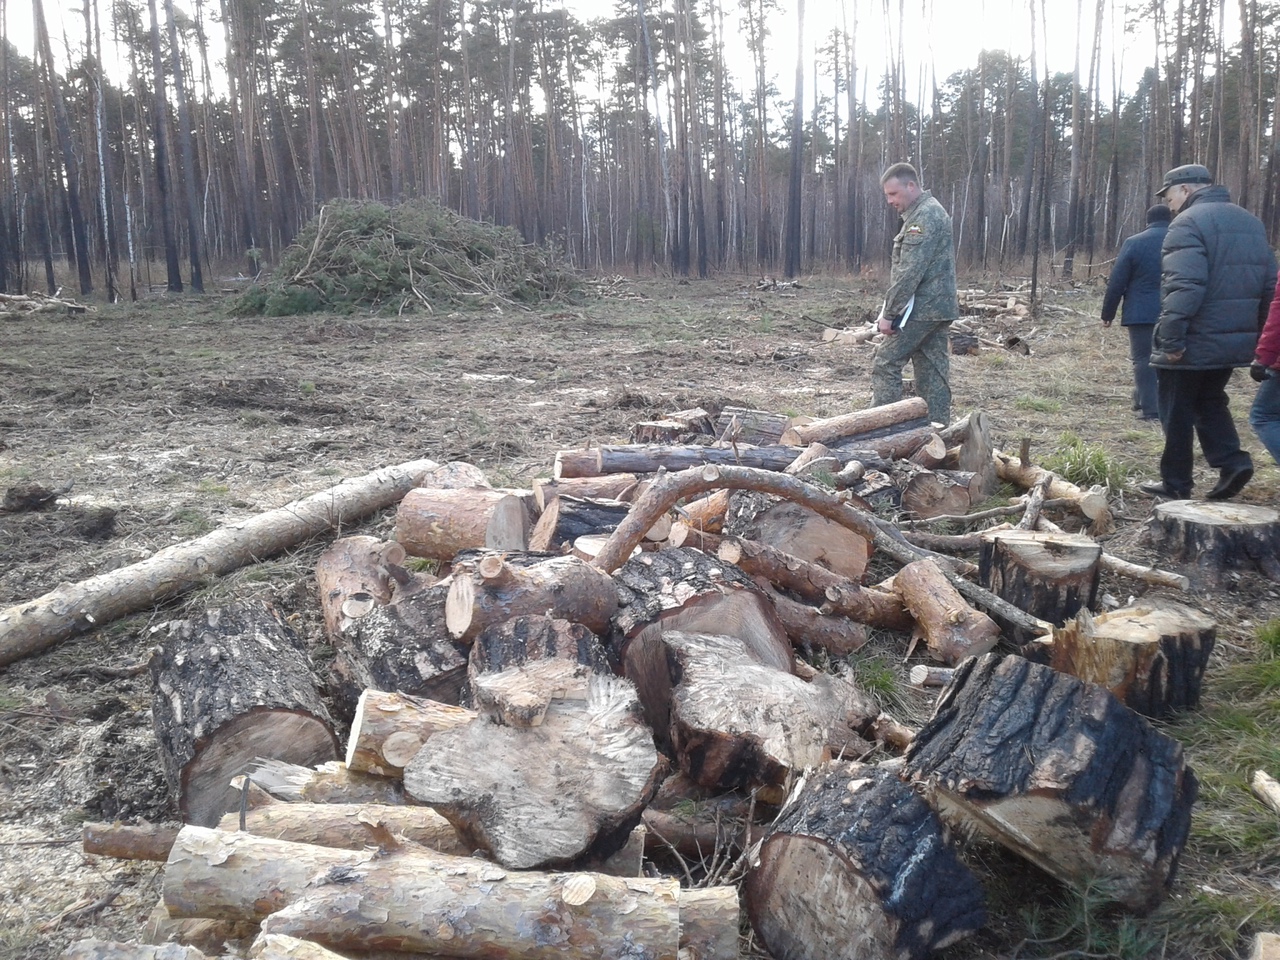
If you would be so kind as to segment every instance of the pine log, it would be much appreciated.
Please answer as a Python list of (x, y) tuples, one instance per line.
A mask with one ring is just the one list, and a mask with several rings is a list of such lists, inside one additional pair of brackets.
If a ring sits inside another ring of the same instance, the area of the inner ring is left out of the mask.
[(336, 758), (337, 742), (329, 715), (317, 691), (305, 645), (272, 607), (259, 601), (242, 601), (208, 611), (202, 619), (170, 622), (168, 637), (150, 663), (153, 682), (153, 719), (165, 775), (184, 821), (208, 826), (216, 822), (235, 799), (228, 781), (259, 756), (308, 765)]
[(1251, 781), (1251, 790), (1261, 801), (1275, 813), (1280, 814), (1280, 784), (1263, 770), (1256, 770)]
[(178, 595), (244, 565), (265, 559), (320, 533), (350, 523), (397, 502), (418, 483), (425, 471), (437, 466), (433, 460), (418, 460), (379, 470), (247, 520), (232, 523), (199, 538), (163, 549), (147, 559), (73, 584), (62, 585), (39, 598), (0, 611), (0, 667), (49, 648), (73, 636)]
[(1216, 638), (1216, 622), (1201, 612), (1179, 604), (1165, 603), (1158, 606), (1144, 605), (1127, 607), (1092, 616), (1085, 611), (1054, 633), (1051, 665), (1056, 669), (1109, 689), (1121, 702), (1147, 717), (1162, 719), (1179, 710), (1195, 709), (1199, 703), (1202, 681)]
[(513, 495), (485, 487), (464, 488), (418, 488), (407, 492), (396, 511), (395, 538), (411, 556), (450, 561), (460, 552), (467, 549), (526, 550), (529, 534), (528, 515), (521, 500)]
[(679, 894), (676, 880), (614, 877), (588, 873), (557, 874), (512, 872), (488, 861), (413, 850), (384, 856), (375, 851), (346, 851), (190, 827), (181, 832), (164, 874), (165, 903), (172, 915), (263, 919), (262, 933), (303, 937), (337, 949), (366, 950), (392, 946), (401, 951), (486, 960), (505, 955), (537, 960), (593, 960), (604, 957), (651, 957), (655, 960), (676, 960), (679, 941)]
[(738, 960), (740, 913), (738, 888), (734, 886), (722, 885), (702, 888), (681, 888), (679, 892), (680, 931), (679, 960)]
[(727, 534), (772, 545), (784, 553), (825, 567), (840, 575), (856, 581), (862, 577), (871, 553), (871, 548), (867, 540), (848, 528), (796, 502), (756, 491), (740, 490), (733, 494), (723, 531)]
[(1099, 891), (1134, 911), (1152, 910), (1167, 892), (1188, 834), (1198, 781), (1185, 762), (1181, 744), (1162, 733), (1103, 689), (1020, 657), (988, 655), (963, 662), (937, 702), (933, 716), (916, 735), (906, 754), (905, 775), (923, 784), (928, 802), (948, 821), (966, 831), (979, 830), (1071, 886)]
[(339, 635), (348, 623), (370, 612), (377, 605), (391, 601), (393, 579), (388, 567), (401, 565), (405, 557), (404, 548), (394, 541), (386, 541), (370, 536), (352, 536), (339, 539), (319, 557), (316, 567), (316, 578), (327, 634), (331, 639)]
[[(278, 803), (247, 812), (244, 817), (244, 831), (255, 835), (299, 843), (353, 850), (383, 845), (389, 837), (401, 838), (439, 852), (459, 856), (469, 856), (473, 848), (464, 843), (450, 823), (430, 807), (416, 805), (337, 804), (309, 803)], [(239, 812), (225, 814), (217, 828), (230, 833), (241, 829)]]
[(851, 746), (866, 746), (862, 735), (880, 714), (877, 704), (841, 678), (819, 673), (810, 684), (773, 666), (759, 663), (741, 641), (733, 637), (669, 631), (661, 636), (665, 686), (670, 692), (670, 737), (680, 770), (698, 785), (715, 792), (786, 782), (787, 778)]
[(249, 954), (250, 960), (347, 960), (343, 956), (311, 941), (278, 934), (260, 934), (250, 947)]
[(485, 628), (521, 616), (545, 615), (580, 623), (599, 636), (606, 635), (619, 601), (613, 579), (596, 567), (572, 556), (510, 553), (504, 554), (489, 553), (464, 559), (457, 563), (449, 587), (445, 611), (445, 623), (450, 635), (461, 642), (470, 643)]
[(278, 799), (289, 802), (399, 804), (406, 802), (401, 781), (350, 770), (344, 762), (332, 761), (312, 767), (272, 760), (259, 760), (249, 767), (249, 775), (253, 783)]
[(405, 694), (368, 689), (361, 694), (348, 739), (345, 765), (348, 771), (388, 778), (401, 778), (406, 765), (429, 738), (440, 731), (468, 725), (477, 717), (476, 711)]
[(634, 686), (620, 678), (592, 674), (584, 699), (554, 700), (539, 726), (511, 727), (480, 721), (434, 734), (404, 770), (405, 791), (416, 800), (431, 805), (448, 819), (469, 844), (486, 851), (506, 867), (519, 868), (564, 866), (584, 857), (609, 857), (627, 840), (665, 772), (650, 730), (643, 722)]
[(997, 477), (1029, 491), (1048, 474), (1052, 477), (1045, 495), (1049, 498), (1069, 501), (1083, 515), (1091, 521), (1090, 532), (1096, 535), (1112, 532), (1113, 521), (1105, 493), (1095, 488), (1087, 491), (1041, 468), (1027, 464), (1019, 458), (1009, 456), (999, 451), (994, 451), (993, 456)]
[(124, 825), (117, 823), (87, 823), (82, 828), (82, 845), (85, 853), (119, 859), (161, 861), (166, 860), (178, 831), (177, 827), (159, 824)]
[(206, 960), (206, 954), (197, 948), (177, 943), (167, 943), (152, 945), (87, 938), (71, 943), (60, 955), (60, 960)]
[(910, 462), (931, 470), (941, 466), (947, 455), (947, 449), (940, 436), (933, 434), (928, 441), (912, 454), (909, 458)]
[(139, 938), (147, 943), (160, 945), (168, 943), (181, 944), (194, 948), (214, 957), (224, 957), (229, 951), (248, 946), (258, 934), (258, 923), (246, 920), (218, 920), (198, 918), (171, 918), (161, 897), (149, 914)]
[(356, 700), (365, 689), (396, 691), (456, 705), (466, 676), (467, 648), (452, 639), (447, 628), (447, 606), (451, 583), (442, 582), (402, 596), (397, 590), (391, 603), (374, 607), (368, 614), (348, 622), (344, 631), (332, 639), (337, 653), (329, 669), (336, 698), (347, 713), (355, 709)]
[(931, 560), (919, 560), (905, 566), (894, 577), (894, 589), (902, 599), (904, 607), (911, 612), (931, 654), (946, 665), (953, 666), (967, 657), (981, 655), (993, 649), (1000, 637), (1000, 628), (990, 617), (972, 608), (947, 580), (936, 563)]
[(907, 399), (838, 416), (813, 421), (805, 425), (794, 426), (781, 435), (780, 443), (796, 446), (804, 446), (814, 442), (827, 444), (874, 430), (895, 425), (925, 416), (927, 412), (927, 405), (923, 399), (914, 397)]
[(829, 762), (803, 777), (759, 848), (744, 887), (749, 920), (771, 955), (779, 960), (918, 960), (979, 930), (986, 920), (982, 887), (948, 844), (945, 827), (910, 787), (884, 768), (849, 762)]
[(783, 471), (801, 451), (799, 447), (780, 445), (758, 447), (743, 443), (728, 446), (678, 445), (606, 445), (587, 451), (561, 451), (557, 453), (553, 472), (556, 479), (591, 476), (616, 473), (654, 473), (661, 469), (674, 472), (710, 464), (740, 465), (775, 471)]
[(1259, 574), (1280, 583), (1280, 512), (1270, 507), (1220, 501), (1170, 501), (1154, 505), (1146, 526), (1146, 536), (1166, 556), (1187, 565), (1187, 572), (1197, 587), (1210, 588), (1221, 585), (1233, 571), (1245, 571)]
[(789, 475), (796, 475), (801, 476), (808, 475), (808, 466), (815, 461), (826, 461), (835, 459), (828, 447), (821, 443), (812, 442), (782, 471)]
[(466, 461), (448, 461), (426, 472), (418, 486), (425, 488), (449, 489), (472, 488), (489, 488), (491, 484), (486, 475), (480, 468)]
[(979, 583), (1021, 609), (1060, 627), (1082, 610), (1094, 607), (1098, 587), (1102, 549), (1096, 541), (1084, 535), (1054, 534), (1022, 529), (1008, 529), (982, 533), (979, 566)]
[(891, 460), (908, 458), (930, 441), (937, 431), (931, 423), (926, 423), (897, 430), (875, 437), (860, 437), (847, 439), (839, 443), (830, 444), (833, 454), (845, 460), (864, 459), (868, 456)]
[(816, 607), (792, 599), (777, 592), (765, 577), (756, 577), (755, 582), (772, 604), (793, 645), (801, 649), (813, 651), (819, 650), (836, 659), (846, 657), (865, 646), (869, 638), (866, 626), (841, 616), (824, 613)]
[(631, 429), (630, 440), (632, 444), (673, 444), (689, 439), (689, 432), (686, 425), (677, 421), (664, 419), (662, 420), (640, 421), (633, 424)]
[[(581, 536), (575, 539), (569, 554), (593, 565), (596, 558), (609, 539), (609, 534)], [(637, 555), (645, 549), (656, 548), (660, 545), (646, 540), (642, 546), (638, 546), (633, 550), (632, 555)]]
[(791, 418), (785, 414), (730, 405), (723, 408), (715, 423), (714, 434), (718, 440), (764, 446), (780, 444), (780, 439), (791, 423)]
[(618, 473), (605, 476), (560, 479), (561, 480), (539, 479), (533, 481), (532, 486), (539, 513), (545, 510), (548, 504), (557, 496), (565, 495), (589, 499), (618, 500), (628, 502), (644, 488), (635, 474)]
[(693, 529), (710, 533), (722, 533), (731, 507), (733, 491), (728, 489), (713, 490), (705, 496), (692, 500), (679, 509), (683, 522)]

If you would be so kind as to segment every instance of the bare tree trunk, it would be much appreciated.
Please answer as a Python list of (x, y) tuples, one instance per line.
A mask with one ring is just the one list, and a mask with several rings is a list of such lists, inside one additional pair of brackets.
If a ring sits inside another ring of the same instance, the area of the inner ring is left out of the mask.
[(196, 190), (199, 177), (195, 164), (192, 137), (192, 127), (185, 86), (185, 79), (172, 0), (164, 0), (172, 58), (179, 131), (180, 152), (188, 229), (189, 259), (191, 267), (191, 286), (198, 293), (203, 293), (202, 256), (202, 220)]
[(183, 283), (181, 278), (175, 225), (169, 189), (169, 168), (170, 145), (168, 125), (168, 104), (165, 94), (163, 58), (161, 49), (158, 18), (155, 0), (148, 0), (150, 19), (150, 36), (154, 82), (154, 113), (156, 182), (160, 209), (158, 213), (161, 220), (166, 261), (168, 288), (170, 292), (183, 292)]
[(803, 121), (804, 63), (804, 0), (797, 0), (797, 52), (791, 136), (789, 182), (784, 265), (785, 276), (789, 278), (797, 276), (800, 270), (801, 252), (801, 219), (803, 199), (804, 148)]

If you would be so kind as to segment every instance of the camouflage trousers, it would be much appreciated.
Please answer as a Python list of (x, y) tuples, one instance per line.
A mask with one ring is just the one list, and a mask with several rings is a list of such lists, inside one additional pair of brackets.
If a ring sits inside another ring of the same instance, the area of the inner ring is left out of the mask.
[(911, 361), (914, 373), (916, 393), (927, 402), (930, 420), (944, 424), (950, 423), (951, 392), (949, 384), (949, 322), (920, 321), (916, 323), (907, 322), (899, 333), (885, 337), (875, 350), (872, 372), (873, 403), (880, 406), (902, 399), (902, 371), (907, 361)]

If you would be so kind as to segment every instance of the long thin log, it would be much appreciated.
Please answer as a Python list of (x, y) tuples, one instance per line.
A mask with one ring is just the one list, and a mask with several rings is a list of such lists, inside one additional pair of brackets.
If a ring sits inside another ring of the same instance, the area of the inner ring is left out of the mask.
[[(745, 467), (707, 465), (699, 469), (669, 473), (659, 477), (637, 502), (603, 547), (593, 563), (600, 569), (611, 574), (622, 565), (655, 521), (681, 499), (716, 488), (760, 490), (793, 500), (858, 533), (884, 553), (905, 565), (919, 559), (935, 556), (906, 542), (892, 526), (813, 485), (788, 475)], [(1052, 625), (1027, 614), (940, 563), (945, 577), (967, 599), (1033, 636), (1052, 632)]]
[(201, 537), (163, 549), (144, 561), (72, 584), (61, 585), (40, 598), (0, 611), (0, 668), (49, 648), (67, 639), (190, 590), (208, 580), (280, 552), (326, 530), (330, 530), (396, 503), (415, 487), (426, 472), (438, 466), (435, 461), (423, 459), (384, 468), (249, 519), (229, 524)]

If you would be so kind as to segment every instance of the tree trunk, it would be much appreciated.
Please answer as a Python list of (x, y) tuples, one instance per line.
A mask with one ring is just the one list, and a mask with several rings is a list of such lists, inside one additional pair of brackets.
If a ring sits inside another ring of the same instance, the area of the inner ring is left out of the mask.
[(722, 441), (761, 446), (779, 445), (780, 439), (790, 426), (791, 418), (784, 414), (736, 406), (727, 406), (722, 409), (714, 427), (714, 436)]
[(1074, 617), (1079, 610), (1093, 608), (1098, 587), (1102, 549), (1097, 542), (1083, 535), (1041, 533), (1023, 529), (1008, 529), (983, 534), (979, 566), (979, 583), (1019, 608), (1060, 627)]
[(776, 471), (783, 471), (800, 452), (800, 448), (782, 445), (757, 447), (742, 443), (726, 447), (690, 446), (674, 446), (606, 445), (583, 451), (561, 451), (556, 454), (554, 473), (556, 480), (616, 473), (653, 473), (661, 469), (674, 472), (709, 464), (734, 464)]
[(1188, 565), (1188, 572), (1199, 587), (1210, 588), (1220, 585), (1232, 571), (1240, 570), (1259, 573), (1274, 581), (1280, 581), (1280, 511), (1268, 507), (1226, 502), (1171, 501), (1155, 505), (1146, 525), (1146, 536), (1165, 556)]
[(802, 650), (821, 650), (833, 659), (844, 658), (865, 646), (869, 638), (866, 626), (841, 616), (826, 613), (808, 604), (796, 601), (777, 592), (765, 578), (759, 577), (757, 584), (773, 605), (775, 611), (793, 645)]
[(407, 493), (397, 509), (395, 537), (410, 555), (451, 562), (461, 550), (489, 547), (498, 550), (526, 550), (528, 541), (528, 517), (523, 504), (517, 496), (484, 487), (456, 488), (434, 488), (420, 487)]
[(781, 435), (779, 442), (785, 445), (804, 446), (814, 442), (827, 444), (888, 427), (895, 426), (927, 416), (927, 404), (922, 398), (912, 397), (892, 403), (865, 409), (842, 415), (793, 426)]
[(894, 589), (902, 597), (903, 605), (914, 617), (932, 655), (947, 665), (955, 665), (966, 657), (979, 656), (993, 649), (1000, 636), (1000, 628), (990, 617), (973, 609), (946, 579), (932, 560), (919, 560), (905, 566), (894, 576)]
[(154, 691), (152, 706), (163, 769), (184, 821), (212, 826), (236, 799), (228, 783), (258, 757), (309, 765), (337, 757), (337, 740), (327, 711), (319, 698), (305, 645), (270, 606), (251, 600), (208, 611), (202, 621), (179, 621), (169, 624), (169, 637), (151, 663)]

